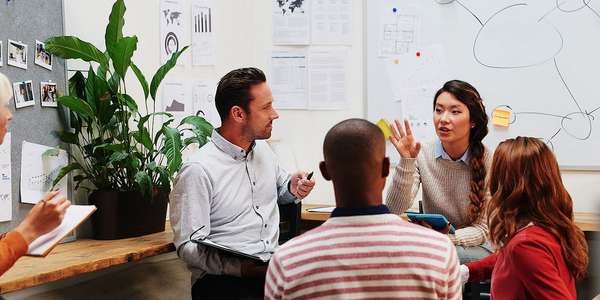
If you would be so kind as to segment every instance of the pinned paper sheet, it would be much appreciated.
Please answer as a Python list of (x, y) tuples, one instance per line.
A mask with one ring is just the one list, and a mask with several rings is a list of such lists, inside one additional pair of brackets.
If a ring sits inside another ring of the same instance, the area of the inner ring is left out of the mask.
[(381, 130), (383, 133), (386, 140), (392, 135), (392, 131), (388, 122), (384, 119), (380, 119), (376, 124)]
[(492, 123), (495, 125), (504, 127), (508, 127), (509, 125), (512, 112), (509, 108), (505, 107), (498, 107), (493, 111), (492, 116)]

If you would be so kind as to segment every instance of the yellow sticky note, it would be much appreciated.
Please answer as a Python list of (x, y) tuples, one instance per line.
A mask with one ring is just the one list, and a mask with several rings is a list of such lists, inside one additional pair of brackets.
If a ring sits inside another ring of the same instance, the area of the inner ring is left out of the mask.
[(392, 132), (389, 123), (384, 119), (380, 119), (376, 124), (381, 130), (383, 132), (385, 139), (388, 139), (392, 134)]
[(512, 112), (509, 108), (502, 107), (498, 107), (493, 111), (492, 116), (492, 123), (495, 125), (504, 127), (508, 127), (509, 125), (510, 120)]

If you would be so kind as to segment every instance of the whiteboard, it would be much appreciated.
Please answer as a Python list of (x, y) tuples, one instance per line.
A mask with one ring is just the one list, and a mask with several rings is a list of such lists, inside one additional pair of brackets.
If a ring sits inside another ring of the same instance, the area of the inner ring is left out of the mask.
[[(421, 140), (435, 139), (435, 134), (431, 123), (433, 96), (446, 80), (459, 79), (472, 83), (482, 95), (490, 121), (490, 132), (484, 142), (492, 150), (503, 139), (518, 136), (533, 136), (544, 140), (553, 150), (562, 168), (571, 169), (600, 169), (600, 75), (600, 2), (567, 0), (554, 1), (524, 0), (459, 0), (371, 0), (366, 2), (366, 43), (367, 116), (370, 121), (408, 117), (415, 128), (420, 128), (419, 136)], [(495, 108), (504, 108), (512, 113), (507, 127), (492, 125), (491, 118)], [(388, 145), (388, 153), (397, 156), (396, 151)]]

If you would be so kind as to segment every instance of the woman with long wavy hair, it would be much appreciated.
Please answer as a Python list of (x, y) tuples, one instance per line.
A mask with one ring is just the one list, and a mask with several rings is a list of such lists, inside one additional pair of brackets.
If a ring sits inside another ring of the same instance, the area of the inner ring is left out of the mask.
[(491, 291), (493, 299), (577, 299), (576, 294), (575, 281), (583, 277), (588, 263), (587, 245), (583, 233), (574, 223), (572, 201), (562, 182), (559, 167), (551, 150), (539, 139), (527, 137), (519, 137), (501, 142), (495, 151), (490, 176), (490, 190), (492, 197), (489, 203), (489, 228), (490, 240), (499, 250), (494, 254), (482, 260), (461, 266), (461, 274), (470, 281), (478, 281), (492, 278)]
[[(448, 236), (454, 242), (461, 263), (477, 260), (491, 254), (491, 248), (487, 240), (487, 227), (483, 209), (489, 195), (486, 191), (486, 175), (491, 163), (491, 157), (482, 142), (488, 131), (488, 120), (482, 98), (477, 90), (466, 81), (452, 80), (445, 83), (435, 96), (433, 103), (433, 121), (438, 139), (433, 143), (424, 144), (422, 150), (420, 143), (415, 141), (409, 123), (405, 121), (404, 128), (397, 119), (393, 125), (390, 139), (402, 158), (397, 166), (392, 185), (388, 191), (386, 203), (393, 212), (400, 214), (412, 206), (417, 192), (421, 186), (423, 210), (426, 213), (437, 213), (446, 216), (457, 230)], [(448, 233), (448, 228), (443, 231)]]

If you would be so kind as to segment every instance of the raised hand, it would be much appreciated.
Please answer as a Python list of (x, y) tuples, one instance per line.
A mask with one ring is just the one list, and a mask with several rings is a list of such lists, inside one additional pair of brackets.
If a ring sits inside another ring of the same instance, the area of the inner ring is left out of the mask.
[(402, 125), (399, 120), (396, 119), (392, 126), (392, 134), (389, 139), (396, 149), (402, 158), (416, 158), (420, 150), (421, 146), (420, 142), (415, 142), (409, 122), (406, 120), (404, 120), (404, 129)]

